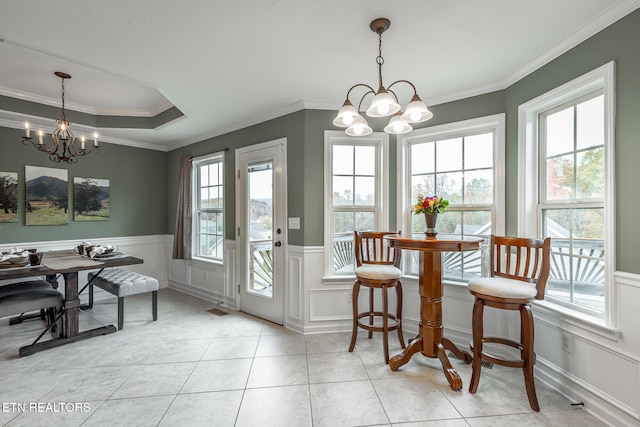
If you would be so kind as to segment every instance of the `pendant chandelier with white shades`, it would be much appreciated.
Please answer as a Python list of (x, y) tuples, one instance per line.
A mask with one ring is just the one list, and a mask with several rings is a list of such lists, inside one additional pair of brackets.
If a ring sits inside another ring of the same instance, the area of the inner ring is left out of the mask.
[[(377, 91), (367, 84), (360, 83), (351, 87), (347, 93), (346, 99), (333, 122), (334, 126), (346, 128), (346, 134), (352, 136), (364, 136), (372, 133), (372, 129), (360, 112), (363, 100), (370, 94), (374, 95), (370, 105), (365, 114), (370, 117), (383, 117), (392, 116), (384, 131), (391, 134), (401, 134), (409, 132), (413, 129), (410, 123), (420, 123), (430, 119), (434, 116), (417, 94), (415, 86), (407, 80), (397, 80), (385, 88), (382, 79), (382, 66), (384, 62), (382, 55), (382, 35), (390, 26), (390, 20), (383, 18), (379, 18), (372, 21), (370, 25), (371, 30), (379, 35), (379, 54), (376, 60), (379, 70), (379, 87)], [(403, 113), (396, 94), (391, 88), (395, 85), (401, 83), (408, 84), (413, 90), (414, 94)], [(369, 90), (360, 98), (357, 110), (349, 99), (352, 90), (359, 86)]]
[(79, 148), (75, 142), (75, 137), (69, 126), (71, 123), (66, 120), (65, 107), (65, 93), (64, 80), (72, 78), (69, 74), (57, 71), (54, 74), (62, 79), (62, 93), (61, 118), (57, 120), (57, 127), (52, 133), (52, 145), (45, 144), (43, 130), (38, 130), (38, 142), (36, 143), (30, 135), (30, 126), (28, 122), (25, 122), (25, 136), (22, 137), (22, 143), (30, 142), (35, 148), (49, 155), (49, 159), (57, 163), (76, 163), (79, 157), (84, 156), (95, 150), (99, 153), (98, 135), (95, 131), (93, 135), (93, 145), (87, 149), (87, 143), (83, 135), (80, 139)]

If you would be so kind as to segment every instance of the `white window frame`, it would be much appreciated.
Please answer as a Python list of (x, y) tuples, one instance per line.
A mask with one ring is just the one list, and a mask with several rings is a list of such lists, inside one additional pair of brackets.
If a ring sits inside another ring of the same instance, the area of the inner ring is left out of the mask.
[[(494, 201), (492, 205), (478, 205), (494, 211), (491, 234), (505, 234), (505, 113), (493, 115), (439, 125), (414, 131), (398, 137), (397, 152), (398, 176), (398, 187), (397, 220), (402, 230), (411, 230), (412, 209), (415, 203), (411, 190), (411, 174), (409, 162), (409, 150), (411, 143), (418, 141), (425, 141), (441, 140), (472, 135), (486, 131), (494, 133), (493, 169), (494, 173)], [(459, 281), (444, 280), (450, 283), (463, 283)], [(409, 262), (405, 257), (405, 262)]]
[(540, 128), (539, 119), (540, 114), (553, 108), (599, 90), (604, 91), (605, 113), (605, 153), (604, 240), (605, 253), (604, 257), (605, 267), (605, 303), (603, 316), (593, 315), (569, 304), (555, 304), (547, 300), (543, 303), (549, 308), (568, 313), (580, 318), (587, 318), (592, 322), (615, 328), (615, 293), (614, 281), (615, 259), (615, 168), (614, 160), (615, 134), (615, 62), (612, 61), (565, 84), (519, 106), (518, 113), (518, 146), (519, 150), (518, 201), (518, 235), (525, 237), (542, 237), (542, 216), (539, 207), (539, 188), (540, 182), (539, 171), (540, 161), (538, 141)]
[[(200, 211), (198, 208), (198, 202), (200, 195), (200, 189), (198, 181), (198, 167), (203, 165), (215, 163), (221, 163), (223, 168), (223, 177), (222, 190), (224, 195), (225, 188), (224, 177), (226, 167), (223, 151), (192, 158), (192, 163), (192, 244), (192, 249), (193, 259), (200, 261), (219, 264), (224, 264), (224, 248), (222, 252), (222, 257), (213, 257), (203, 256), (198, 254), (199, 241), (198, 220), (198, 215)], [(223, 225), (222, 236), (222, 241), (224, 246), (225, 226), (224, 228), (225, 216), (225, 204), (223, 195), (223, 209), (215, 208), (202, 209), (202, 211), (217, 212), (221, 212)]]
[(369, 135), (360, 137), (352, 137), (347, 135), (342, 131), (330, 131), (326, 130), (324, 134), (324, 204), (325, 208), (324, 223), (324, 274), (323, 281), (329, 281), (333, 279), (342, 280), (354, 277), (354, 274), (334, 274), (333, 269), (333, 219), (332, 196), (332, 164), (332, 148), (334, 144), (346, 142), (351, 145), (375, 145), (377, 162), (376, 167), (376, 181), (375, 186), (376, 190), (375, 203), (372, 209), (376, 217), (375, 226), (377, 230), (385, 231), (389, 228), (388, 202), (389, 192), (388, 188), (389, 176), (389, 168), (388, 164), (389, 154), (389, 135), (383, 132), (374, 132)]

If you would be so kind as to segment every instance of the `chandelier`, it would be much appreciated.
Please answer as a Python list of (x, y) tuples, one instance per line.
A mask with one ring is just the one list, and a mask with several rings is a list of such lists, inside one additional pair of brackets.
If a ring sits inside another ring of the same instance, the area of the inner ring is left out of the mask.
[[(397, 80), (385, 88), (383, 84), (382, 73), (382, 66), (384, 62), (382, 55), (382, 35), (390, 26), (390, 20), (383, 18), (377, 18), (370, 23), (370, 29), (379, 35), (379, 54), (376, 60), (379, 71), (379, 88), (376, 92), (371, 86), (362, 83), (352, 86), (347, 93), (346, 99), (333, 122), (336, 127), (345, 127), (346, 134), (352, 136), (364, 136), (372, 133), (372, 129), (360, 113), (363, 100), (370, 94), (374, 95), (370, 105), (365, 114), (370, 117), (383, 117), (392, 116), (384, 131), (391, 134), (401, 134), (409, 132), (414, 128), (410, 124), (427, 121), (434, 116), (417, 94), (415, 86), (407, 80)], [(402, 113), (398, 98), (391, 87), (401, 83), (409, 85), (413, 90), (413, 96)], [(353, 89), (363, 87), (368, 90), (361, 96), (357, 110), (350, 101), (349, 97)]]
[(61, 78), (62, 94), (61, 118), (57, 120), (57, 127), (52, 134), (52, 145), (45, 144), (43, 138), (44, 134), (42, 130), (38, 130), (38, 139), (37, 143), (30, 137), (30, 126), (28, 122), (25, 122), (25, 136), (22, 137), (22, 144), (29, 142), (40, 151), (49, 154), (49, 159), (57, 163), (76, 163), (79, 157), (84, 156), (95, 150), (99, 153), (98, 135), (95, 131), (93, 135), (93, 145), (88, 149), (86, 148), (87, 142), (84, 135), (80, 139), (79, 148), (75, 143), (75, 137), (69, 126), (70, 122), (66, 120), (65, 109), (65, 79), (71, 79), (70, 75), (66, 73), (57, 71), (53, 74)]

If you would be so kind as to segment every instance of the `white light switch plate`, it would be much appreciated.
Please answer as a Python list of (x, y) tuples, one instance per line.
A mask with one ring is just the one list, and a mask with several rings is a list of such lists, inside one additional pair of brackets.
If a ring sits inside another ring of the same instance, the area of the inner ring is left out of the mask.
[(300, 229), (300, 218), (294, 218), (292, 217), (288, 219), (288, 228), (291, 229)]

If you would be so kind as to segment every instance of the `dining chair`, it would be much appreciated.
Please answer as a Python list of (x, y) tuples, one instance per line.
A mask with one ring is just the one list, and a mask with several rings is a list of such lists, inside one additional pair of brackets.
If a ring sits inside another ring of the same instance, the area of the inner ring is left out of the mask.
[[(472, 333), (473, 337), (471, 347), (473, 353), (472, 374), (469, 389), (469, 393), (476, 393), (479, 383), (482, 361), (509, 367), (522, 368), (524, 376), (527, 395), (531, 408), (535, 411), (540, 411), (535, 389), (534, 376), (535, 355), (534, 348), (534, 320), (530, 304), (536, 299), (540, 300), (544, 299), (545, 289), (550, 269), (550, 237), (543, 240), (536, 239), (496, 236), (492, 235), (490, 242), (490, 276), (469, 280), (468, 289), (475, 298), (472, 317)], [(483, 325), (483, 314), (485, 306), (506, 310), (518, 310), (520, 315), (520, 342), (501, 337), (484, 336)], [(491, 354), (483, 350), (484, 342), (512, 347), (519, 351), (520, 359), (510, 359)]]
[[(16, 282), (0, 286), (0, 298), (22, 292), (27, 291), (47, 289), (53, 289), (50, 283), (44, 280), (28, 280), (26, 281)], [(41, 309), (39, 316), (35, 314), (27, 314), (26, 312), (18, 313), (17, 317), (12, 317), (9, 322), (10, 325), (22, 323), (25, 320), (40, 317), (42, 320), (48, 314), (45, 309)]]
[[(356, 267), (355, 271), (356, 277), (352, 293), (353, 319), (353, 328), (349, 352), (354, 351), (359, 327), (368, 331), (368, 338), (371, 339), (373, 332), (382, 332), (385, 364), (389, 364), (388, 332), (396, 330), (401, 346), (405, 348), (402, 330), (402, 286), (400, 280), (402, 273), (399, 268), (401, 256), (401, 251), (391, 247), (384, 236), (394, 234), (401, 234), (394, 232), (354, 231), (354, 243)], [(359, 312), (359, 294), (361, 286), (369, 288), (369, 306), (367, 311)], [(389, 313), (388, 306), (388, 291), (391, 287), (396, 289), (396, 310), (394, 314)], [(375, 311), (374, 292), (377, 288), (381, 290), (382, 307), (380, 311)], [(360, 319), (368, 319), (367, 324)]]
[(57, 328), (59, 333), (62, 332), (61, 314), (63, 311), (64, 298), (61, 292), (51, 287), (46, 288), (42, 287), (38, 288), (35, 283), (33, 286), (26, 285), (22, 290), (16, 287), (10, 292), (6, 288), (4, 293), (0, 293), (0, 318), (10, 316), (19, 315), (30, 312), (44, 310), (46, 313), (47, 327), (37, 340), (50, 328), (53, 332)]

